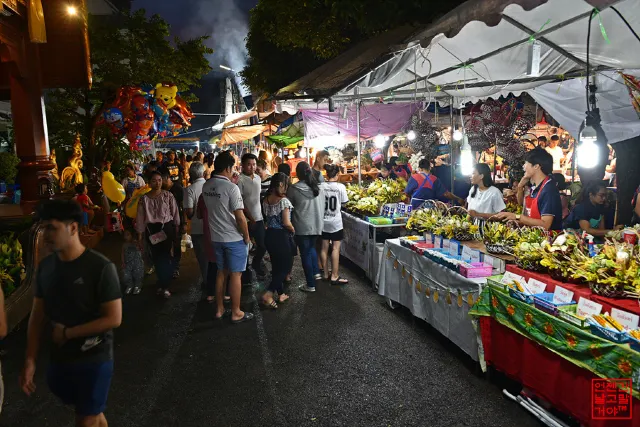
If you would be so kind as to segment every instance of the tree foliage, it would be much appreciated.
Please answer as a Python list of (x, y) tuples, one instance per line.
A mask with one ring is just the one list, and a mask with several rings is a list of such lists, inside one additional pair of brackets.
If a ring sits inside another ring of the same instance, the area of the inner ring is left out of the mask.
[(251, 10), (247, 43), (249, 61), (242, 73), (245, 83), (255, 93), (276, 91), (312, 70), (322, 63), (338, 55), (356, 43), (388, 30), (402, 25), (428, 23), (462, 3), (464, 0), (437, 1), (433, 0), (308, 0), (293, 3), (276, 0), (259, 0), (257, 6)]
[(48, 92), (46, 96), (47, 117), (50, 143), (53, 148), (71, 147), (77, 133), (81, 136), (85, 156), (91, 166), (104, 159), (112, 160), (115, 166), (121, 160), (126, 160), (129, 150), (125, 143), (112, 137), (108, 132), (97, 128), (97, 120), (102, 113), (103, 107), (114, 99), (117, 88), (127, 85), (154, 84), (161, 82), (170, 82), (177, 85), (186, 101), (194, 102), (198, 99), (188, 90), (200, 86), (200, 79), (211, 70), (206, 56), (213, 52), (205, 44), (207, 36), (188, 40), (170, 39), (170, 25), (157, 14), (147, 18), (144, 10), (109, 17), (89, 16), (89, 34), (93, 82), (92, 89), (57, 89)]

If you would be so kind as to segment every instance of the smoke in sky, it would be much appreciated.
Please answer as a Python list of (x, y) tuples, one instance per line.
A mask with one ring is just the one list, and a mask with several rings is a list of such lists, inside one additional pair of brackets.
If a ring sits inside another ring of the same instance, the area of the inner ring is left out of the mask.
[[(211, 35), (208, 44), (214, 51), (209, 60), (214, 71), (223, 72), (219, 65), (224, 65), (231, 68), (237, 73), (241, 71), (246, 64), (247, 52), (244, 42), (248, 32), (248, 10), (256, 4), (258, 0), (134, 0), (133, 9), (144, 8), (149, 13), (158, 13), (171, 24), (173, 33), (184, 39), (198, 37), (204, 35)], [(235, 78), (243, 96), (248, 94), (246, 88), (242, 84), (240, 77), (236, 74)]]

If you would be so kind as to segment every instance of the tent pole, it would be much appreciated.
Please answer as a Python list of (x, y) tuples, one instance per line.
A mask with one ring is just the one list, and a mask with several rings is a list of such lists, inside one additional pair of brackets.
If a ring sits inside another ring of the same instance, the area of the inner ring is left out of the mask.
[(356, 147), (357, 151), (358, 176), (358, 183), (362, 185), (361, 166), (361, 146), (360, 123), (360, 100), (357, 100), (357, 97), (359, 93), (358, 86), (354, 90), (354, 94), (356, 98), (356, 120), (357, 139), (357, 143)]
[[(453, 107), (455, 102), (455, 98), (451, 96), (450, 103), (450, 119), (451, 123), (450, 146), (450, 163), (451, 187), (453, 187), (449, 190), (453, 193), (455, 185), (455, 177), (454, 173), (455, 167), (454, 152), (455, 152), (454, 148), (454, 144), (453, 135), (455, 122), (454, 117), (454, 112)], [(434, 104), (435, 108), (438, 109), (438, 104), (437, 99)]]

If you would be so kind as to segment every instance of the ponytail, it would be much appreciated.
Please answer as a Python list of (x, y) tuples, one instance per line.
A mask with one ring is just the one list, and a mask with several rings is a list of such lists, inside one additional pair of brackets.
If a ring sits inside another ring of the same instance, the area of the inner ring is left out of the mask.
[(315, 197), (319, 196), (320, 191), (318, 183), (309, 164), (305, 162), (300, 162), (296, 167), (296, 173), (300, 181), (306, 183), (311, 189)]

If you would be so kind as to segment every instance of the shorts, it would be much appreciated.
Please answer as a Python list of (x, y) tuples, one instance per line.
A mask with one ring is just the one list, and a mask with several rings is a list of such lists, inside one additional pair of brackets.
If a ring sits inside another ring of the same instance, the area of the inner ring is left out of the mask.
[(248, 245), (243, 240), (235, 242), (214, 242), (216, 262), (219, 270), (227, 270), (232, 273), (244, 272), (246, 268), (248, 256)]
[(89, 216), (88, 212), (83, 211), (82, 216), (82, 226), (87, 226), (89, 223)]
[(329, 233), (322, 232), (322, 237), (321, 235), (322, 240), (333, 241), (342, 241), (344, 237), (344, 230), (342, 229), (335, 232)]
[(74, 363), (62, 364), (52, 363), (49, 367), (47, 374), (47, 380), (50, 390), (67, 405), (74, 405), (76, 414), (83, 416), (91, 416), (98, 415), (104, 412), (113, 374), (113, 361), (105, 362)]

